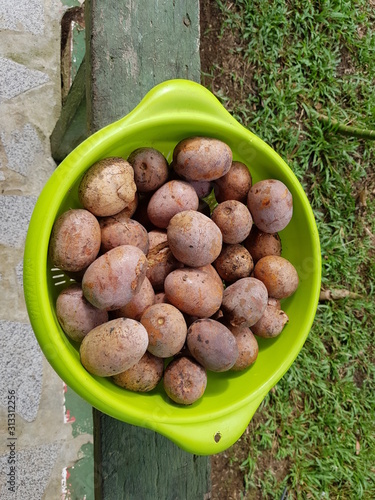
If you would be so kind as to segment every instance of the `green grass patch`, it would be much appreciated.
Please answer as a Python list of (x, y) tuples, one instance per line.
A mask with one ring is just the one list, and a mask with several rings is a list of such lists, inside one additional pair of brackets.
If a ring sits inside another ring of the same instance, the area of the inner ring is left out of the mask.
[[(320, 303), (312, 330), (305, 345), (292, 367), (266, 398), (250, 425), (247, 439), (250, 444), (247, 457), (239, 463), (235, 458), (236, 448), (232, 447), (231, 467), (239, 467), (243, 470), (245, 498), (285, 498), (375, 499), (375, 437), (374, 414), (375, 405), (374, 300), (375, 267), (374, 263), (375, 233), (375, 142), (340, 135), (331, 127), (318, 119), (317, 113), (322, 113), (348, 125), (375, 130), (375, 12), (370, 1), (344, 1), (261, 0), (226, 2), (217, 0), (224, 20), (219, 38), (224, 39), (230, 31), (234, 42), (228, 50), (228, 57), (237, 58), (247, 68), (246, 73), (220, 69), (215, 63), (210, 73), (203, 76), (207, 87), (215, 79), (215, 94), (238, 120), (272, 146), (288, 163), (302, 183), (314, 211), (320, 236), (323, 257), (322, 286), (328, 289), (343, 288), (359, 294), (358, 298)], [(224, 92), (217, 83), (224, 82), (233, 92)]]

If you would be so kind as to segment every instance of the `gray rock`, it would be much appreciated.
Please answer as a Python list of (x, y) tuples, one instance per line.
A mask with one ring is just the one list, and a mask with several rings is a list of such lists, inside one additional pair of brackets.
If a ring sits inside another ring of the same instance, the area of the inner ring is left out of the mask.
[[(15, 446), (17, 455), (17, 459), (15, 467), (15, 494), (8, 490), (9, 485), (6, 479), (0, 487), (0, 498), (3, 500), (25, 499), (30, 500), (39, 500), (43, 498), (43, 494), (50, 479), (50, 476), (61, 448), (61, 443), (53, 443), (22, 450), (18, 450), (16, 441)], [(8, 454), (0, 456), (0, 471), (5, 478), (10, 471), (10, 464), (8, 464)]]
[(23, 246), (27, 232), (32, 212), (36, 202), (36, 197), (32, 197), (11, 195), (0, 196), (0, 211), (1, 215), (0, 222), (0, 244), (7, 246), (19, 248)]
[(39, 0), (0, 0), (0, 29), (19, 31), (26, 31), (35, 34), (42, 34), (44, 29), (44, 10), (43, 3)]
[(0, 103), (1, 103), (31, 89), (44, 84), (49, 81), (49, 76), (40, 71), (30, 69), (23, 65), (6, 58), (0, 57)]
[(31, 124), (27, 123), (21, 130), (16, 130), (11, 133), (9, 138), (4, 132), (0, 135), (8, 161), (8, 168), (24, 176), (28, 175), (30, 168), (37, 166), (37, 163), (43, 161), (43, 146), (35, 129)]
[(8, 394), (8, 390), (15, 390), (15, 395), (16, 413), (29, 422), (33, 421), (36, 417), (41, 396), (42, 387), (43, 365), (43, 355), (30, 325), (21, 323), (0, 320), (0, 405), (7, 408)]

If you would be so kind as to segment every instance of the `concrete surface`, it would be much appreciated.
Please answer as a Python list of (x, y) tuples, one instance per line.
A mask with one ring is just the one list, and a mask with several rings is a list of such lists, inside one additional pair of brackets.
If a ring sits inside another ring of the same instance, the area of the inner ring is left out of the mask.
[(56, 166), (51, 157), (49, 138), (59, 116), (61, 105), (60, 59), (60, 20), (67, 7), (80, 4), (74, 0), (41, 0), (0, 0), (0, 274), (0, 500), (73, 499), (90, 498), (83, 491), (73, 497), (69, 491), (67, 476), (83, 456), (82, 450), (93, 445), (88, 416), (88, 424), (77, 431), (77, 419), (67, 411), (67, 388), (45, 360), (29, 324), (22, 290), (22, 271), (23, 247), (30, 217), (38, 195)]

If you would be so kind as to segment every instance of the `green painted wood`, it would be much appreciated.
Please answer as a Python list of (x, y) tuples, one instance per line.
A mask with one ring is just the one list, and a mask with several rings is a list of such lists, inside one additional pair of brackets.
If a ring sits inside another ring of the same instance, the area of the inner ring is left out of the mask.
[(199, 32), (199, 0), (165, 0), (137, 2), (133, 0), (86, 0), (86, 13), (85, 22), (87, 38), (86, 49), (90, 54), (87, 72), (87, 88), (91, 99), (88, 103), (88, 117), (92, 132), (125, 115), (139, 103), (140, 97), (144, 96), (154, 85), (173, 78), (184, 78), (200, 82)]
[(85, 54), (85, 44), (84, 6), (67, 9), (64, 14), (61, 21), (61, 59), (60, 66), (61, 68), (62, 100), (63, 106), (65, 101)]
[(94, 458), (96, 466), (95, 498), (109, 500), (204, 500), (210, 498), (210, 463), (207, 457), (192, 455), (182, 451), (172, 442), (160, 435), (150, 430), (142, 429), (117, 421), (95, 410), (94, 415)]
[(77, 75), (78, 71), (85, 56), (86, 38), (85, 27), (78, 22), (72, 22), (72, 46), (71, 69), (71, 79), (73, 83)]
[(57, 163), (61, 162), (65, 157), (87, 137), (87, 124), (85, 78), (85, 62), (83, 61), (74, 80), (62, 109), (60, 117), (50, 137), (51, 151), (52, 156)]
[[(184, 78), (200, 82), (199, 33), (199, 0), (159, 0), (144, 2), (109, 0), (86, 0), (85, 15), (86, 37), (86, 92), (88, 127), (90, 134), (124, 116), (137, 105), (146, 93), (155, 85), (169, 79)], [(96, 500), (198, 500), (208, 499), (210, 495), (210, 458), (186, 453), (166, 438), (152, 431), (130, 425), (112, 418), (93, 409), (94, 427), (95, 493)]]

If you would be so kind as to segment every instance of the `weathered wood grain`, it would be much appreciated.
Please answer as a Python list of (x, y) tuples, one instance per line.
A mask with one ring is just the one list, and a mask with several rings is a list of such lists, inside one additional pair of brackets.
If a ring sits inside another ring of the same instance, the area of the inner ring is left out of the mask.
[(113, 419), (95, 410), (94, 415), (94, 455), (96, 475), (95, 486), (95, 499), (108, 500), (204, 500), (209, 498), (210, 484), (210, 462), (207, 457), (188, 454), (180, 449), (172, 442), (160, 435), (152, 431), (128, 425)]
[(85, 62), (83, 61), (74, 80), (61, 111), (61, 114), (51, 135), (50, 139), (52, 156), (57, 163), (61, 162), (65, 157), (87, 137), (86, 100), (85, 75)]
[(174, 78), (184, 78), (200, 82), (199, 32), (199, 0), (159, 0), (151, 1), (121, 0), (86, 0), (86, 14), (85, 18), (86, 32), (87, 72), (88, 112), (90, 127), (89, 132), (93, 132), (113, 121), (114, 117), (119, 118), (125, 115), (137, 105), (142, 97), (154, 86), (163, 81)]

